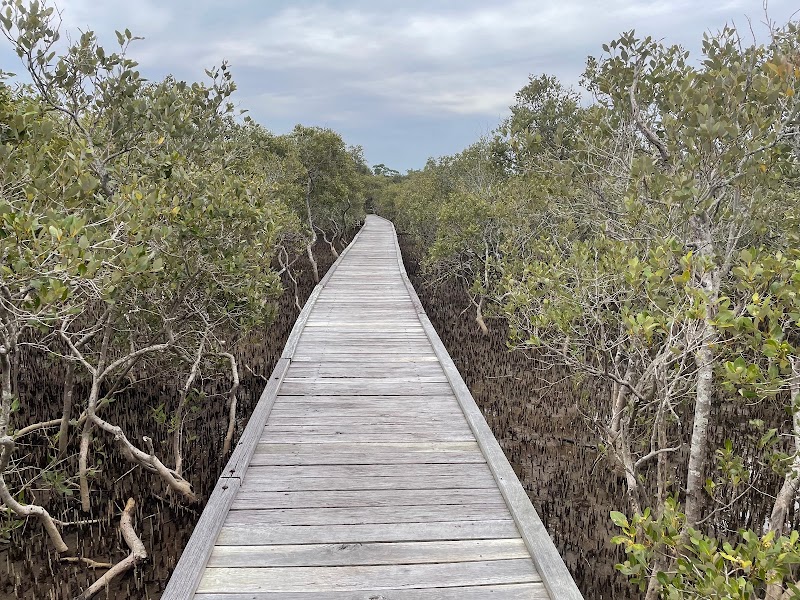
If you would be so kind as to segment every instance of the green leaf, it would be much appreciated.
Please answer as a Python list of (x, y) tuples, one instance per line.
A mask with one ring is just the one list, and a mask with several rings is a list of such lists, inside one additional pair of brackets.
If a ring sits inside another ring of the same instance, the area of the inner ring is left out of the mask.
[(614, 524), (620, 527), (628, 527), (629, 524), (627, 518), (623, 513), (616, 511), (610, 511), (610, 518)]

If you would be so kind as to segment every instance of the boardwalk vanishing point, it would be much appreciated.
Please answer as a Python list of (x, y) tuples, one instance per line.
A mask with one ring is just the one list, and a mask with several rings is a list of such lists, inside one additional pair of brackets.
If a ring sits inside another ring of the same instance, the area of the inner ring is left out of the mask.
[(465, 600), (578, 599), (582, 597), (522, 487), (431, 324), (405, 272), (393, 223), (370, 215), (362, 229), (313, 292), (296, 323), (286, 347), (184, 551), (162, 598), (169, 600)]

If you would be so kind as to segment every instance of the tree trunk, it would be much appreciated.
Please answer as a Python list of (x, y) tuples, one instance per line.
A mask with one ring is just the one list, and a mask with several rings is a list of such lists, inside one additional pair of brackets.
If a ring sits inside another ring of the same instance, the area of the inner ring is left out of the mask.
[(94, 419), (98, 396), (99, 396), (99, 384), (94, 377), (93, 384), (89, 399), (87, 410), (87, 417), (83, 425), (80, 442), (79, 459), (79, 482), (81, 506), (82, 511), (88, 513), (91, 509), (88, 480), (88, 467), (89, 453), (94, 425)]
[(69, 420), (72, 408), (74, 388), (74, 382), (75, 368), (73, 362), (69, 361), (67, 365), (67, 369), (64, 386), (62, 415), (58, 437), (59, 453), (59, 458), (64, 458), (67, 452), (69, 437)]
[(313, 272), (316, 283), (319, 283), (320, 279), (317, 262), (313, 253), (313, 247), (317, 240), (316, 232), (313, 221), (311, 206), (311, 194), (313, 190), (313, 181), (310, 175), (307, 179), (305, 196), (305, 200), (307, 212), (307, 218), (311, 236), (306, 246), (307, 253)]
[(112, 328), (114, 321), (109, 312), (108, 319), (104, 325), (99, 360), (92, 374), (92, 385), (87, 405), (87, 416), (81, 434), (79, 458), (79, 481), (81, 508), (83, 512), (89, 512), (91, 507), (90, 502), (88, 479), (88, 461), (93, 429), (95, 424), (97, 403), (100, 398), (103, 371), (106, 365), (111, 337), (113, 332)]
[(222, 453), (223, 456), (227, 455), (230, 450), (235, 429), (235, 425), (237, 406), (237, 394), (240, 384), (240, 380), (237, 363), (234, 356), (229, 353), (222, 353), (222, 356), (228, 358), (231, 366), (231, 371), (233, 380), (231, 388), (229, 392), (229, 403), (228, 407), (229, 411), (228, 426), (223, 446)]
[[(693, 427), (690, 445), (687, 474), (684, 534), (690, 528), (694, 528), (700, 520), (704, 502), (704, 474), (708, 438), (709, 420), (713, 402), (714, 390), (713, 374), (715, 357), (713, 347), (718, 337), (713, 320), (719, 293), (720, 277), (720, 268), (716, 265), (701, 275), (699, 286), (706, 299), (705, 315), (698, 328), (699, 348), (695, 355), (696, 375), (696, 389)], [(693, 218), (693, 228), (696, 235), (697, 254), (712, 261), (717, 261), (709, 218), (704, 215)]]
[(696, 376), (697, 380), (693, 427), (690, 445), (690, 454), (687, 472), (686, 503), (685, 509), (686, 519), (685, 527), (695, 527), (701, 517), (703, 502), (704, 481), (703, 476), (705, 465), (709, 423), (714, 391), (713, 380), (714, 354), (711, 345), (716, 339), (716, 332), (708, 316), (701, 329), (703, 340), (701, 348), (697, 352), (695, 359), (697, 370)]
[[(773, 531), (777, 538), (785, 533), (788, 514), (794, 503), (800, 486), (800, 359), (792, 358), (792, 378), (790, 383), (792, 412), (793, 416), (793, 434), (795, 442), (795, 455), (790, 468), (785, 477), (780, 490), (776, 497), (771, 514), (767, 532)], [(768, 586), (765, 600), (781, 600), (784, 591), (782, 583), (775, 583)]]
[(8, 348), (2, 348), (0, 351), (0, 437), (7, 435), (10, 425), (11, 406), (13, 401), (13, 395), (11, 369), (11, 361)]
[(183, 422), (188, 394), (197, 376), (202, 358), (208, 332), (206, 332), (199, 343), (196, 355), (191, 367), (190, 372), (180, 393), (175, 418), (175, 431), (173, 439), (173, 450), (175, 465), (174, 471), (177, 475), (182, 476), (182, 460)]
[[(615, 461), (623, 469), (626, 482), (626, 493), (629, 505), (634, 514), (641, 515), (642, 511), (639, 490), (639, 485), (636, 475), (636, 469), (630, 449), (630, 440), (628, 434), (627, 420), (625, 413), (629, 400), (630, 390), (626, 385), (615, 384), (612, 388), (612, 401), (613, 409), (608, 441), (608, 445), (612, 450)], [(628, 381), (633, 374), (630, 366), (626, 369), (625, 380)]]
[(482, 314), (482, 306), (484, 299), (481, 297), (479, 301), (476, 304), (476, 321), (480, 328), (483, 336), (488, 336), (489, 331)]
[(316, 235), (313, 242), (309, 242), (306, 247), (307, 255), (310, 263), (312, 267), (315, 283), (319, 283), (320, 281), (318, 266), (317, 262), (314, 256), (312, 248), (313, 244), (316, 240)]
[(665, 570), (669, 564), (669, 559), (659, 555), (663, 550), (663, 544), (658, 544), (655, 549), (656, 553), (656, 559), (654, 560), (653, 569), (648, 581), (648, 585), (644, 600), (658, 600), (662, 587), (657, 578), (657, 574)]

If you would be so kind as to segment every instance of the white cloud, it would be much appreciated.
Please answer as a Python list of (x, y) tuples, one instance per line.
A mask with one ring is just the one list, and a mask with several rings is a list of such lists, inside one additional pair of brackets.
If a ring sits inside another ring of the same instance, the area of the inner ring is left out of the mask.
[(135, 35), (139, 35), (146, 30), (150, 35), (167, 30), (174, 20), (174, 14), (169, 2), (157, 2), (153, 0), (139, 0), (124, 2), (106, 2), (95, 0), (57, 0), (55, 3), (62, 15), (64, 25), (68, 28), (93, 29), (97, 34), (113, 33), (112, 29), (123, 30), (128, 27)]
[[(130, 55), (139, 61), (144, 75), (155, 79), (169, 72), (193, 80), (204, 77), (202, 69), (229, 59), (239, 88), (238, 103), (270, 127), (285, 129), (288, 122), (329, 123), (359, 129), (363, 123), (408, 123), (411, 128), (435, 119), (462, 124), (462, 130), (473, 131), (499, 119), (531, 73), (552, 73), (567, 83), (576, 85), (587, 55), (599, 53), (601, 44), (634, 27), (639, 33), (696, 48), (703, 30), (714, 29), (733, 19), (742, 24), (747, 13), (757, 22), (762, 19), (761, 0), (715, 0), (703, 4), (692, 0), (498, 0), (492, 3), (476, 0), (406, 0), (400, 3), (387, 0), (297, 0), (291, 3), (248, 0), (160, 0), (57, 0), (68, 28), (91, 26), (107, 42), (114, 43), (113, 30), (126, 28), (147, 38), (133, 47)], [(770, 0), (771, 12), (780, 21), (791, 14), (790, 0)], [(17, 70), (7, 59), (0, 49), (0, 69)], [(365, 144), (369, 153), (370, 139), (351, 141)], [(369, 134), (378, 137), (379, 127), (372, 127)]]

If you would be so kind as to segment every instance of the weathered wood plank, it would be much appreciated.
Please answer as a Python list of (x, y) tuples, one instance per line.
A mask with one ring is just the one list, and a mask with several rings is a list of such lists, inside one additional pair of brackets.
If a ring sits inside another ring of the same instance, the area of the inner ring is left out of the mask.
[(297, 402), (296, 398), (281, 402), (278, 406), (273, 409), (273, 417), (284, 419), (293, 417), (304, 417), (313, 418), (318, 416), (343, 417), (379, 417), (383, 416), (396, 417), (401, 420), (416, 416), (418, 420), (425, 422), (431, 419), (436, 419), (452, 415), (452, 404), (455, 400), (431, 406), (418, 403), (407, 403), (396, 404), (389, 402), (384, 402), (378, 406), (373, 406), (368, 402), (322, 403), (313, 403)]
[(368, 376), (364, 374), (357, 374), (352, 372), (348, 375), (343, 374), (333, 376), (314, 373), (301, 376), (295, 373), (283, 380), (285, 384), (312, 384), (316, 386), (323, 385), (330, 385), (336, 387), (351, 385), (361, 388), (373, 385), (389, 385), (401, 387), (409, 384), (413, 385), (442, 384), (449, 385), (443, 373), (437, 376), (424, 376), (411, 373), (401, 377), (389, 374), (382, 376)]
[(234, 500), (233, 507), (237, 509), (291, 508), (303, 508), (392, 506), (396, 507), (435, 504), (478, 504), (488, 502), (494, 503), (503, 497), (496, 488), (465, 488), (459, 489), (378, 490), (332, 490), (321, 492), (316, 491), (270, 492), (241, 490)]
[(389, 361), (394, 362), (438, 362), (438, 358), (434, 355), (428, 354), (423, 355), (417, 354), (394, 354), (390, 356), (379, 356), (369, 352), (359, 353), (354, 352), (326, 355), (322, 353), (314, 353), (310, 351), (296, 352), (292, 358), (292, 362), (321, 362), (327, 360), (331, 360), (337, 362), (352, 362), (360, 364), (381, 363)]
[(372, 408), (364, 407), (337, 408), (312, 406), (313, 407), (295, 407), (287, 406), (285, 410), (271, 416), (271, 423), (278, 424), (282, 421), (289, 421), (295, 424), (313, 424), (313, 419), (331, 419), (330, 424), (337, 424), (337, 420), (352, 419), (355, 424), (360, 420), (377, 423), (388, 419), (392, 422), (399, 423), (405, 423), (415, 420), (434, 423), (450, 418), (452, 414), (440, 409), (430, 408), (412, 413), (403, 407)]
[(385, 589), (412, 589), (537, 582), (539, 578), (530, 560), (509, 559), (505, 560), (433, 564), (316, 567), (229, 568), (223, 567), (206, 569), (197, 592), (264, 591), (316, 591), (357, 590), (366, 588)]
[(430, 397), (428, 402), (421, 400), (392, 402), (390, 398), (384, 397), (382, 401), (373, 402), (351, 398), (343, 398), (341, 402), (333, 399), (325, 400), (314, 400), (314, 397), (281, 397), (281, 401), (274, 407), (272, 415), (276, 418), (287, 418), (292, 416), (303, 417), (314, 417), (320, 415), (338, 416), (347, 417), (370, 416), (374, 417), (383, 415), (401, 418), (407, 418), (417, 416), (419, 421), (426, 422), (429, 418), (433, 419), (444, 416), (464, 417), (456, 413), (451, 412), (456, 404), (455, 398), (440, 400)]
[(456, 435), (461, 439), (469, 439), (470, 432), (466, 424), (456, 423), (449, 427), (445, 426), (441, 423), (428, 422), (424, 427), (418, 424), (383, 424), (369, 423), (365, 424), (353, 423), (346, 425), (327, 424), (323, 425), (303, 425), (269, 424), (265, 427), (263, 437), (267, 439), (276, 439), (284, 434), (293, 435), (306, 435), (310, 436), (323, 435), (352, 436), (382, 434), (390, 436), (416, 433), (435, 436), (444, 435)]
[(458, 407), (455, 397), (452, 393), (433, 396), (414, 394), (399, 394), (394, 396), (369, 394), (359, 395), (350, 394), (332, 395), (323, 393), (298, 397), (294, 395), (283, 395), (280, 391), (278, 395), (282, 403), (275, 408), (281, 408), (289, 403), (300, 404), (320, 403), (343, 404), (356, 404), (361, 407), (366, 406), (397, 405), (404, 402), (419, 404), (423, 406), (437, 406), (449, 403), (453, 406)]
[(424, 338), (424, 334), (392, 334), (367, 332), (358, 334), (332, 333), (322, 331), (318, 333), (305, 333), (301, 336), (300, 344), (307, 345), (316, 345), (324, 346), (326, 351), (345, 349), (349, 346), (356, 345), (362, 348), (366, 347), (377, 350), (399, 348), (407, 351), (414, 350), (426, 351), (430, 350), (430, 343)]
[(427, 523), (373, 524), (310, 526), (288, 526), (264, 524), (232, 525), (224, 524), (217, 539), (216, 545), (262, 545), (285, 544), (326, 543), (347, 543), (450, 540), (516, 538), (520, 536), (513, 520), (462, 521)]
[(312, 436), (300, 433), (274, 432), (263, 436), (261, 440), (282, 443), (307, 443), (311, 444), (324, 443), (385, 442), (414, 442), (421, 441), (430, 442), (469, 441), (473, 438), (467, 433), (452, 433), (445, 431), (438, 432), (368, 433), (317, 433)]
[(251, 460), (251, 466), (284, 465), (400, 465), (427, 464), (442, 464), (485, 463), (485, 459), (480, 452), (462, 453), (430, 453), (410, 452), (408, 453), (376, 453), (371, 455), (362, 453), (338, 453), (334, 455), (322, 453), (308, 454), (255, 454)]
[[(301, 415), (294, 415), (283, 417), (274, 417), (270, 422), (270, 426), (276, 429), (305, 427), (312, 428), (324, 426), (338, 428), (353, 426), (352, 431), (366, 430), (371, 431), (376, 431), (383, 427), (392, 427), (397, 428), (402, 427), (411, 428), (417, 425), (413, 420), (406, 417), (399, 412), (394, 414), (376, 415), (377, 414), (353, 415), (345, 413), (315, 413), (311, 412)], [(432, 430), (438, 427), (448, 427), (446, 415), (438, 415), (430, 413), (424, 417), (428, 429)], [(467, 426), (456, 421), (452, 426), (460, 428)], [(376, 426), (377, 430), (371, 427)]]
[[(332, 478), (363, 477), (407, 477), (409, 473), (409, 466), (403, 465), (368, 464), (344, 465), (335, 465), (275, 466), (265, 466), (251, 465), (246, 474), (246, 479), (267, 479), (272, 478), (284, 480), (311, 477), (315, 478), (326, 477)], [(469, 464), (447, 464), (417, 464), (413, 469), (413, 475), (420, 477), (437, 477), (442, 476), (465, 477), (473, 477), (477, 480), (491, 477), (491, 471), (485, 463)]]
[(337, 327), (318, 328), (318, 333), (307, 330), (302, 339), (302, 343), (306, 348), (310, 345), (326, 346), (319, 349), (322, 351), (340, 349), (347, 345), (354, 346), (365, 346), (378, 350), (383, 347), (399, 345), (408, 350), (413, 348), (429, 350), (424, 338), (424, 330), (420, 328), (419, 332), (402, 332), (388, 330), (385, 326), (357, 332), (346, 332)]
[(353, 477), (300, 477), (277, 480), (252, 476), (248, 474), (242, 483), (242, 489), (246, 491), (284, 491), (365, 490), (392, 489), (396, 490), (413, 489), (466, 489), (481, 488), (490, 489), (496, 486), (493, 478), (464, 476), (435, 476), (421, 477), (413, 474), (405, 477), (381, 477), (375, 476)]
[(409, 506), (320, 508), (306, 509), (299, 508), (283, 509), (232, 509), (225, 520), (227, 525), (264, 523), (278, 525), (348, 525), (390, 523), (419, 523), (449, 521), (511, 520), (512, 518), (504, 502), (500, 501), (489, 504), (453, 505), (423, 505)]
[(281, 386), (281, 396), (336, 395), (345, 395), (352, 396), (362, 395), (401, 396), (405, 395), (438, 396), (447, 394), (451, 392), (450, 383), (419, 383), (412, 381), (398, 383), (384, 382), (378, 379), (353, 379), (330, 379), (328, 380), (303, 380), (288, 382)]
[[(345, 332), (360, 331), (385, 332), (400, 332), (417, 333), (423, 331), (421, 326), (418, 322), (398, 318), (397, 311), (387, 311), (386, 319), (380, 320), (367, 320), (371, 313), (363, 314), (368, 318), (358, 321), (346, 320), (345, 315), (338, 319), (327, 318), (319, 310), (316, 317), (312, 316), (306, 323), (306, 331), (313, 330), (319, 328), (328, 331), (341, 331)], [(416, 319), (416, 312), (408, 311), (408, 316)]]
[(401, 443), (380, 441), (376, 442), (356, 442), (349, 444), (340, 443), (334, 444), (316, 443), (294, 444), (286, 444), (267, 442), (260, 443), (257, 447), (256, 454), (314, 454), (363, 453), (372, 455), (381, 453), (414, 452), (424, 453), (471, 452), (479, 451), (479, 447), (474, 440), (460, 442), (441, 442), (437, 443), (414, 441), (416, 442)]
[[(343, 408), (323, 405), (294, 407), (291, 412), (283, 411), (268, 422), (266, 426), (272, 429), (279, 429), (283, 427), (326, 427), (339, 430), (341, 425), (348, 426), (352, 425), (351, 432), (366, 428), (371, 424), (387, 427), (394, 427), (416, 426), (422, 429), (433, 429), (442, 428), (447, 415), (444, 411), (431, 409), (426, 411), (421, 411), (416, 423), (411, 417), (416, 405), (406, 403), (398, 406), (386, 406), (383, 410), (376, 408), (357, 407)], [(466, 426), (466, 420), (455, 414), (453, 420), (453, 427)], [(380, 415), (390, 418), (388, 422), (380, 423)], [(285, 404), (288, 410), (293, 403), (289, 400)], [(320, 416), (332, 419), (320, 422)], [(363, 423), (358, 422), (361, 415)], [(353, 418), (348, 422), (346, 418)], [(307, 423), (303, 419), (312, 421)]]
[(527, 558), (529, 554), (521, 538), (446, 541), (349, 544), (323, 544), (256, 546), (215, 546), (207, 566), (220, 567), (276, 567), (299, 566), (343, 566), (409, 564), (499, 560)]
[(288, 378), (316, 376), (329, 377), (351, 377), (356, 376), (372, 378), (424, 377), (429, 378), (437, 376), (439, 381), (446, 380), (444, 373), (440, 366), (435, 363), (431, 363), (419, 365), (412, 364), (403, 364), (397, 365), (389, 363), (384, 365), (365, 365), (359, 368), (354, 372), (352, 365), (329, 363), (314, 365), (305, 363), (289, 365)]
[(344, 591), (279, 592), (257, 592), (225, 594), (197, 594), (197, 600), (544, 600), (550, 598), (543, 583), (538, 583), (461, 587), (394, 590), (379, 589)]
[(307, 363), (293, 363), (290, 367), (287, 377), (291, 379), (323, 378), (330, 379), (345, 378), (390, 379), (421, 380), (427, 382), (441, 382), (446, 379), (444, 373), (437, 363), (428, 363), (421, 367), (419, 363), (406, 363), (392, 366), (378, 365), (372, 365), (364, 366), (354, 370), (352, 365), (330, 366), (314, 365)]

